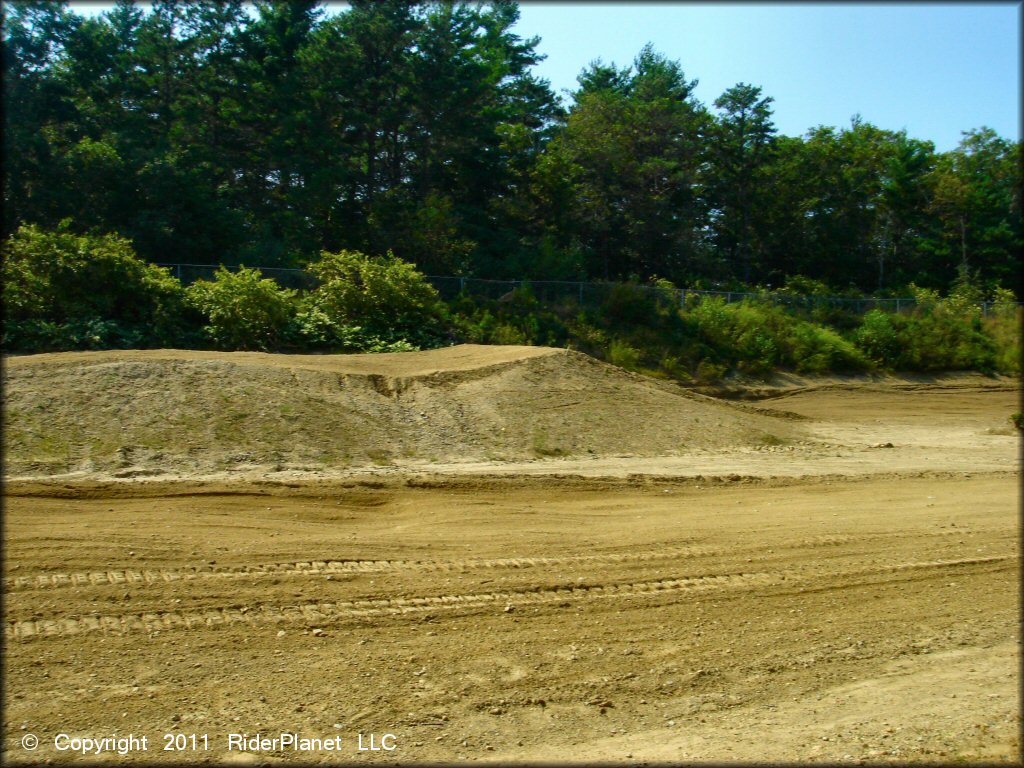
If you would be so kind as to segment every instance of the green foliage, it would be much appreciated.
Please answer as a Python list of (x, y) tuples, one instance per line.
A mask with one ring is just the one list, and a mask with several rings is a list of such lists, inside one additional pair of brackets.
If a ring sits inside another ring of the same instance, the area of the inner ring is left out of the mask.
[(776, 291), (782, 295), (787, 295), (809, 297), (813, 296), (820, 297), (834, 296), (836, 292), (823, 282), (798, 274), (788, 276), (785, 281), (784, 286)]
[(82, 350), (126, 349), (145, 347), (149, 340), (146, 327), (127, 327), (115, 321), (93, 318), (75, 320), (62, 323), (39, 319), (15, 320), (4, 324), (2, 346), (5, 351), (31, 353)]
[(831, 329), (798, 319), (780, 307), (767, 303), (747, 300), (729, 305), (719, 298), (705, 298), (686, 313), (695, 324), (699, 333), (715, 351), (718, 361), (730, 363), (740, 372), (763, 376), (780, 367), (807, 373), (822, 373), (828, 371), (854, 371), (867, 369), (870, 364), (861, 352)]
[(636, 370), (639, 365), (641, 357), (640, 351), (622, 339), (613, 339), (608, 349), (607, 356), (608, 362), (628, 370)]
[(356, 325), (379, 337), (392, 337), (393, 341), (404, 339), (416, 346), (437, 345), (444, 338), (446, 310), (437, 292), (413, 266), (389, 253), (383, 257), (375, 257), (353, 251), (342, 251), (338, 253), (321, 252), (320, 259), (309, 264), (309, 271), (319, 280), (319, 285), (309, 296), (308, 309), (315, 310), (337, 328)]
[(1003, 288), (997, 288), (993, 293), (991, 301), (993, 316), (1000, 318), (1014, 318), (1018, 316), (1020, 309), (1017, 303), (1017, 298), (1011, 290)]
[(984, 300), (984, 292), (978, 284), (978, 274), (971, 275), (965, 265), (961, 264), (957, 276), (945, 301), (941, 304), (943, 311), (959, 317), (977, 319), (981, 314), (981, 305)]
[(992, 339), (995, 346), (995, 367), (998, 372), (1010, 375), (1020, 375), (1022, 371), (1022, 333), (1024, 326), (1024, 311), (1016, 302), (1017, 298), (1011, 290), (999, 288), (993, 292), (990, 314), (981, 321), (982, 331)]
[(1008, 375), (1020, 375), (1024, 369), (1022, 365), (1022, 325), (1024, 325), (1024, 310), (1014, 307), (1012, 312), (996, 312), (990, 317), (983, 319), (981, 325), (986, 336), (991, 339), (994, 345), (994, 367), (998, 372)]
[(700, 361), (696, 370), (696, 379), (702, 383), (711, 383), (724, 378), (729, 368), (724, 364), (718, 364), (706, 359)]
[(810, 323), (800, 322), (792, 330), (786, 357), (798, 372), (819, 375), (831, 372), (863, 371), (870, 367), (869, 362), (855, 346), (830, 328)]
[(646, 45), (626, 67), (596, 61), (582, 71), (566, 108), (535, 71), (540, 40), (517, 35), (517, 3), (352, 2), (342, 11), (312, 2), (256, 2), (160, 1), (147, 6), (125, 2), (89, 19), (60, 3), (18, 2), (4, 6), (4, 237), (26, 222), (48, 228), (73, 215), (79, 231), (118, 232), (149, 261), (294, 266), (324, 250), (393, 251), (430, 273), (496, 278), (648, 280), (655, 274), (683, 285), (781, 284), (794, 274), (835, 286), (880, 291), (910, 282), (945, 291), (961, 269), (980, 277), (980, 286), (1020, 283), (1022, 145), (984, 127), (968, 131), (954, 151), (936, 152), (933, 144), (853, 118), (847, 127), (820, 126), (796, 137), (779, 135), (772, 121), (772, 98), (756, 86), (737, 82), (706, 107), (680, 65)]
[[(602, 305), (602, 314), (613, 324), (619, 325), (642, 324), (649, 324), (656, 321), (657, 311), (651, 293), (647, 287), (631, 283), (616, 283), (611, 285), (610, 290)], [(663, 285), (658, 290), (660, 296), (664, 296), (665, 289)]]
[(878, 310), (871, 310), (864, 316), (861, 326), (854, 332), (854, 340), (857, 345), (875, 365), (884, 368), (892, 368), (899, 360), (901, 341), (893, 316)]
[(996, 369), (995, 345), (992, 339), (977, 329), (971, 320), (953, 316), (945, 312), (937, 311), (925, 316), (893, 317), (899, 331), (900, 353), (894, 367), (899, 370), (930, 371), (955, 370), (972, 370), (990, 372)]
[(552, 312), (543, 308), (533, 296), (527, 286), (514, 291), (510, 300), (484, 302), (478, 303), (467, 297), (461, 297), (452, 303), (451, 323), (457, 337), (466, 341), (484, 344), (561, 346), (567, 341), (568, 331)]
[(141, 345), (172, 343), (181, 336), (184, 327), (181, 285), (167, 269), (148, 264), (137, 257), (129, 241), (114, 235), (79, 235), (70, 231), (70, 222), (65, 222), (55, 231), (49, 232), (33, 225), (23, 225), (2, 245), (2, 264), (4, 322), (45, 321), (66, 329), (55, 337), (48, 330), (43, 334), (52, 338), (81, 339), (76, 345), (98, 334), (85, 331), (78, 333), (76, 323), (99, 321), (113, 322), (125, 332), (99, 332), (99, 338), (133, 338)]
[(286, 329), (296, 312), (296, 291), (281, 288), (275, 281), (263, 277), (259, 269), (248, 269), (243, 267), (236, 271), (230, 271), (222, 267), (218, 269), (212, 281), (199, 280), (186, 289), (186, 303), (202, 314), (207, 322), (203, 330), (219, 349), (232, 350), (270, 350), (278, 347), (283, 340)]
[(403, 338), (396, 332), (392, 331), (379, 335), (360, 326), (347, 325), (337, 321), (315, 306), (307, 295), (301, 302), (291, 327), (291, 338), (296, 345), (309, 349), (347, 353), (367, 353), (415, 351), (419, 348)]
[(912, 282), (909, 287), (915, 302), (915, 314), (922, 316), (930, 315), (940, 304), (941, 298), (938, 291), (924, 287), (920, 287)]

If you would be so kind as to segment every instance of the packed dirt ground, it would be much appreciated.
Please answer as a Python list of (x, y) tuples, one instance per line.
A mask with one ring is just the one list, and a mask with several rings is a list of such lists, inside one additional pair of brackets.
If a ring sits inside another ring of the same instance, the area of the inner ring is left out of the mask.
[[(735, 389), (725, 401), (644, 379), (557, 349), (459, 347), (427, 353), (343, 358), (165, 352), (43, 355), (5, 360), (4, 659), (4, 762), (558, 762), (1018, 762), (1020, 758), (1019, 437), (1007, 418), (1021, 407), (1018, 382), (974, 376), (806, 381), (793, 378)], [(79, 755), (58, 745), (131, 734), (148, 737), (148, 751)], [(287, 732), (341, 748), (239, 750), (229, 736), (273, 738)], [(236, 401), (247, 388), (258, 411), (246, 418)]]

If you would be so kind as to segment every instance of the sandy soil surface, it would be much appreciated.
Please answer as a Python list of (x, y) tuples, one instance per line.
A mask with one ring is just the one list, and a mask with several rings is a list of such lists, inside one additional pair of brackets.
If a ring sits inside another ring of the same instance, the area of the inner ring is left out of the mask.
[(401, 354), (314, 356), (168, 351), (54, 354), (6, 358), (4, 369), (4, 468), (6, 476), (107, 473), (122, 477), (161, 474), (324, 469), (348, 474), (353, 468), (470, 461), (502, 462), (547, 457), (588, 457), (628, 453), (655, 457), (694, 450), (791, 444), (803, 438), (797, 422), (761, 414), (749, 405), (724, 403), (672, 384), (629, 373), (576, 352), (548, 348), (465, 345), (439, 350)]
[[(28, 441), (4, 443), (24, 452), (4, 485), (4, 763), (348, 762), (929, 762), (1015, 763), (1020, 760), (1019, 440), (1006, 419), (1020, 402), (1014, 383), (968, 376), (930, 380), (787, 381), (757, 390), (758, 401), (726, 402), (675, 391), (563, 353), (456, 348), (431, 359), (390, 356), (353, 373), (362, 362), (316, 360), (335, 377), (382, 376), (372, 396), (346, 378), (350, 395), (377, 403), (383, 426), (414, 396), (450, 414), (449, 434), (471, 445), (457, 407), (485, 414), (488, 394), (505, 401), (495, 411), (515, 433), (515, 396), (570, 402), (592, 377), (607, 428), (595, 454), (521, 455), (504, 461), (450, 451), (435, 461), (417, 455), (360, 463), (215, 464), (151, 463), (54, 465)], [(17, 416), (74, 381), (90, 392), (100, 365), (115, 365), (124, 411), (194, 364), (217, 366), (222, 384), (244, 371), (261, 382), (275, 365), (288, 375), (307, 362), (211, 355), (175, 362), (174, 352), (6, 361), (7, 382), (17, 382)], [(618, 440), (643, 410), (657, 404), (657, 419), (677, 429), (674, 447)], [(306, 752), (279, 743), (259, 752), (238, 749), (238, 739), (279, 738), (285, 732), (311, 741)], [(106, 745), (75, 740), (146, 735), (148, 751), (119, 756)], [(725, 437), (693, 434), (708, 417), (728, 426)], [(129, 385), (123, 365), (152, 364)], [(568, 421), (596, 415), (570, 405)], [(195, 385), (210, 371), (190, 368)]]

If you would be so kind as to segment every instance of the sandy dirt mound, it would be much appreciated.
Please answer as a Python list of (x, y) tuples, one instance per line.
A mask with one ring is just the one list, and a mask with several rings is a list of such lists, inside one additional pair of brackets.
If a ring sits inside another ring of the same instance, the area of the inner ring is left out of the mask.
[[(279, 447), (296, 433), (357, 441), (428, 414), (415, 438), (438, 444), (445, 428), (469, 446), (516, 438), (531, 453), (537, 424), (555, 438), (651, 449), (672, 429), (713, 446), (660, 456), (572, 455), (508, 461), (458, 461), (459, 444), (444, 449), (452, 463), (397, 463), (312, 471), (224, 470), (149, 476), (134, 469), (10, 480), (4, 482), (4, 764), (89, 762), (59, 747), (58, 736), (146, 735), (152, 752), (93, 756), (94, 763), (456, 764), (462, 760), (520, 764), (610, 763), (1020, 764), (1019, 435), (1007, 428), (1020, 399), (1016, 384), (956, 378), (920, 389), (915, 382), (785, 382), (785, 390), (732, 408), (556, 350), (469, 347), (410, 356), (319, 359), (164, 352), (22, 358), (8, 365), (8, 400), (24, 429), (91, 440), (144, 427), (187, 418), (189, 404), (202, 403), (194, 433), (165, 426), (164, 439), (189, 437), (199, 459), (230, 442), (212, 430), (234, 426), (237, 438)], [(336, 749), (234, 749), (232, 734), (341, 739)], [(779, 445), (742, 445), (761, 425), (802, 430), (802, 438)], [(359, 745), (387, 734), (396, 751), (365, 752)], [(172, 757), (163, 753), (167, 735), (187, 740)], [(244, 386), (257, 415), (234, 409)], [(308, 400), (321, 409), (309, 417), (299, 406)], [(48, 407), (61, 421), (43, 426)]]
[(670, 455), (691, 450), (782, 444), (802, 435), (797, 422), (759, 413), (752, 406), (728, 405), (670, 384), (631, 374), (576, 352), (550, 348), (465, 345), (423, 352), (373, 355), (282, 355), (164, 350), (49, 354), (8, 358), (4, 367), (6, 475), (104, 471), (126, 474), (233, 469), (386, 465), (395, 462), (507, 461), (556, 456)]

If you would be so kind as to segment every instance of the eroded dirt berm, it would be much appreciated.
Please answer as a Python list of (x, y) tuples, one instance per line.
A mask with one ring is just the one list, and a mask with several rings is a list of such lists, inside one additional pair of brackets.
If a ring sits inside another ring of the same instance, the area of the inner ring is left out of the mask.
[(48, 354), (7, 358), (4, 372), (5, 416), (4, 454), (7, 476), (121, 470), (125, 473), (220, 470), (258, 467), (343, 467), (394, 463), (524, 459), (548, 456), (663, 455), (689, 450), (776, 444), (799, 437), (798, 425), (682, 390), (679, 386), (631, 374), (577, 352), (550, 348), (463, 346), (414, 353), (328, 356), (198, 352), (173, 350)]

